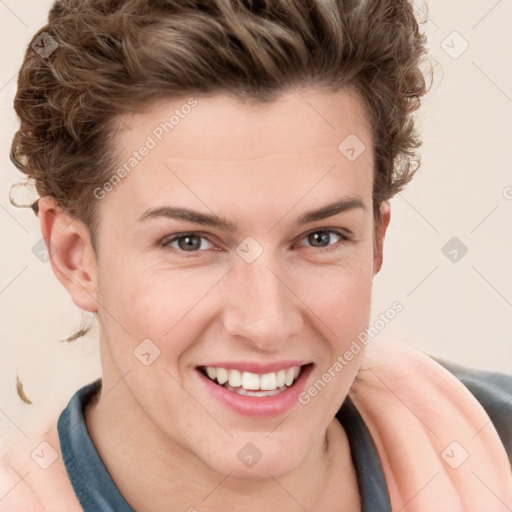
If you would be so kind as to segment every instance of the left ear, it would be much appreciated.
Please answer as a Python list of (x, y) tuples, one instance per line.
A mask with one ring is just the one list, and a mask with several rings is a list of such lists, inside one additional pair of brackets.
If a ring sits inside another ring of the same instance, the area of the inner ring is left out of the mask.
[(389, 202), (385, 201), (380, 204), (380, 216), (375, 225), (374, 230), (374, 256), (373, 275), (375, 276), (381, 269), (383, 261), (383, 248), (385, 235), (390, 221), (390, 206)]

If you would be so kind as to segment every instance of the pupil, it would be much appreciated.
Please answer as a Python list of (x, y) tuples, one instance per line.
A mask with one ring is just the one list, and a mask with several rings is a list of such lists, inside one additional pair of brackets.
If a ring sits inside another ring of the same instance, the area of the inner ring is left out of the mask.
[(183, 236), (179, 238), (179, 243), (180, 249), (185, 250), (191, 250), (198, 249), (200, 246), (200, 240), (198, 236)]
[(309, 238), (310, 243), (314, 246), (318, 246), (320, 245), (316, 245), (319, 241), (322, 247), (329, 244), (329, 241), (330, 233), (326, 231), (322, 231), (322, 232), (313, 233), (309, 235), (310, 240)]

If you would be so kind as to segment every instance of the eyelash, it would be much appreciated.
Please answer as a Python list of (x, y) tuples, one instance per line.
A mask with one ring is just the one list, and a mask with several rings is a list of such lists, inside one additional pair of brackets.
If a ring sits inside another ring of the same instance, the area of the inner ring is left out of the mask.
[[(162, 248), (185, 254), (185, 257), (195, 257), (205, 250), (188, 251), (184, 251), (178, 248), (170, 247), (170, 244), (182, 238), (189, 236), (196, 236), (206, 240), (213, 244), (208, 238), (208, 237), (197, 232), (184, 232), (165, 237), (158, 243)], [(301, 239), (302, 240), (315, 233), (328, 233), (337, 235), (341, 239), (337, 242), (325, 247), (309, 247), (312, 249), (316, 249), (320, 252), (325, 253), (340, 249), (345, 244), (352, 241), (352, 238), (347, 235), (344, 231), (322, 228), (324, 229), (316, 229), (303, 235)]]

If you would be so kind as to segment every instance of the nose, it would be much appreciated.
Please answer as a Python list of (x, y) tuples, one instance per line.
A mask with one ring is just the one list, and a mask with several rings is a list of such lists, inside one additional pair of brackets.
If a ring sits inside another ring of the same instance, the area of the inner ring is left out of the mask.
[(279, 350), (294, 335), (299, 334), (303, 324), (302, 309), (305, 305), (294, 292), (292, 283), (288, 273), (278, 266), (275, 259), (262, 256), (252, 263), (241, 261), (230, 271), (229, 280), (224, 284), (227, 288), (223, 317), (224, 327), (228, 335), (237, 338), (244, 338), (246, 342), (261, 350), (268, 351)]

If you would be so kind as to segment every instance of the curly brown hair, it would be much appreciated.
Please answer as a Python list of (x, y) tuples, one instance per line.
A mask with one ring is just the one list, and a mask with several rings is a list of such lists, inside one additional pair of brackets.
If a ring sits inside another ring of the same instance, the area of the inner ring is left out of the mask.
[[(414, 127), (413, 115), (426, 91), (425, 78), (419, 67), (426, 50), (426, 37), (420, 33), (412, 3), (406, 0), (56, 0), (49, 13), (48, 23), (35, 34), (27, 49), (20, 71), (14, 105), (21, 124), (12, 141), (11, 158), (17, 168), (34, 180), (38, 195), (51, 195), (66, 212), (85, 223), (89, 229), (93, 246), (98, 225), (98, 202), (94, 200), (93, 190), (107, 181), (116, 168), (115, 139), (119, 116), (137, 110), (157, 98), (225, 92), (245, 101), (270, 102), (290, 87), (311, 86), (333, 91), (351, 87), (358, 92), (367, 110), (372, 130), (374, 161), (373, 205), (376, 216), (381, 202), (389, 199), (405, 186), (419, 167), (420, 159), (417, 150), (421, 144)], [(38, 51), (41, 40), (56, 47), (51, 53)]]

